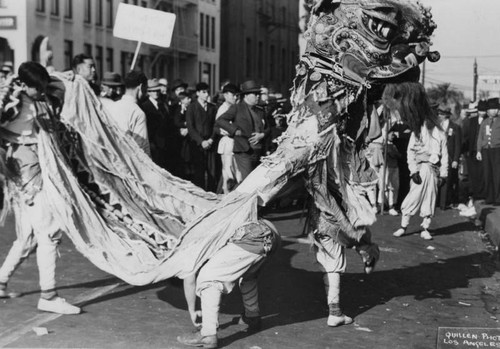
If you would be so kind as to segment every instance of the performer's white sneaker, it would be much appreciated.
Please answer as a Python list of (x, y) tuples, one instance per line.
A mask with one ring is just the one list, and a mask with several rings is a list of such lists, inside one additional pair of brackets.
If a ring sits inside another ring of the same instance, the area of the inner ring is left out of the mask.
[(396, 231), (393, 234), (394, 237), (399, 237), (403, 236), (406, 232), (406, 229), (402, 227), (400, 228)]
[(64, 298), (58, 297), (50, 300), (40, 298), (38, 304), (38, 309), (42, 311), (50, 312), (68, 315), (80, 314), (81, 308), (75, 306), (67, 302)]
[(425, 229), (421, 232), (420, 237), (423, 238), (425, 240), (432, 240), (433, 238), (429, 232), (429, 231)]
[(340, 316), (329, 315), (327, 322), (327, 325), (331, 327), (336, 327), (342, 325), (347, 325), (353, 323), (353, 319), (350, 317), (343, 314)]

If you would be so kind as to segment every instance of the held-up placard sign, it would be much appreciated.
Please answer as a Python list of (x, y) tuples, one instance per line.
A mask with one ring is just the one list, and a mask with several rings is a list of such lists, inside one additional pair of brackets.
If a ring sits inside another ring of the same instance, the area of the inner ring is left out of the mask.
[(171, 42), (176, 16), (175, 14), (122, 3), (120, 3), (117, 11), (113, 33), (115, 37), (136, 41), (140, 43), (145, 43), (165, 47), (169, 47)]

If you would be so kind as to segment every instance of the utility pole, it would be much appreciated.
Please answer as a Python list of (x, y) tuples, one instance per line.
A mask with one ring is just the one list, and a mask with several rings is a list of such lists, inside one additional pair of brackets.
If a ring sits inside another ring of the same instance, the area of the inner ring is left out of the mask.
[(477, 59), (475, 58), (473, 66), (473, 101), (476, 101), (477, 93), (478, 74), (477, 73)]

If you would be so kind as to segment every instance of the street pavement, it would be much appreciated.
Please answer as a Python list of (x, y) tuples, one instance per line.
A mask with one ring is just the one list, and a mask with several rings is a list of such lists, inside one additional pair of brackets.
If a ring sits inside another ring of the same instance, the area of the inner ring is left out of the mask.
[[(483, 233), (454, 210), (438, 211), (431, 227), (435, 235), (434, 240), (425, 242), (417, 233), (395, 239), (391, 234), (399, 225), (399, 217), (381, 216), (372, 229), (373, 239), (380, 245), (381, 259), (372, 275), (365, 275), (360, 257), (352, 250), (348, 251), (348, 269), (342, 280), (341, 301), (345, 313), (355, 318), (354, 324), (335, 328), (326, 327), (326, 319), (328, 314), (322, 277), (307, 239), (301, 235), (304, 218), (300, 209), (291, 209), (271, 212), (266, 216), (275, 223), (283, 237), (282, 247), (262, 272), (260, 283), (260, 301), (264, 327), (257, 333), (248, 333), (232, 320), (242, 311), (240, 295), (237, 290), (223, 299), (220, 316), (219, 347), (242, 348), (436, 348), (437, 327), (476, 327), (497, 328), (500, 305), (498, 301), (500, 275), (497, 254)], [(60, 249), (57, 273), (59, 294), (71, 302), (79, 302), (85, 312), (79, 315), (65, 316), (40, 312), (36, 308), (39, 292), (35, 255), (31, 256), (15, 274), (9, 286), (25, 294), (20, 298), (0, 301), (0, 347), (23, 348), (187, 348), (176, 342), (176, 337), (193, 329), (187, 312), (180, 279), (172, 279), (144, 287), (131, 286), (96, 268), (76, 251), (69, 239), (65, 239)], [(0, 232), (0, 260), (5, 256), (14, 238), (12, 218)], [(408, 233), (418, 232), (419, 217), (414, 217)], [(46, 329), (48, 334), (36, 335), (34, 327)]]

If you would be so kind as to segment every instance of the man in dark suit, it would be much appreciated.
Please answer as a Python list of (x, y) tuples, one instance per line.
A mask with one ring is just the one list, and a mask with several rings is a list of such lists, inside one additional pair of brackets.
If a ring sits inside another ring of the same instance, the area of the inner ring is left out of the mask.
[(157, 79), (150, 79), (148, 82), (148, 92), (149, 98), (139, 105), (146, 115), (148, 133), (150, 141), (150, 148), (153, 161), (159, 166), (165, 169), (171, 173), (177, 176), (177, 170), (180, 165), (179, 150), (178, 144), (179, 142), (173, 121), (167, 110), (161, 100), (160, 95), (161, 85)]
[(500, 204), (500, 103), (499, 98), (490, 98), (487, 102), (487, 114), (488, 118), (482, 122), (478, 137), (476, 158), (483, 163), (485, 190), (486, 195), (485, 200), (485, 204)]
[(467, 112), (470, 115), (464, 120), (463, 127), (463, 153), (466, 159), (468, 176), (469, 187), (468, 192), (469, 196), (476, 200), (485, 198), (485, 190), (483, 168), (483, 162), (476, 160), (477, 148), (477, 143), (480, 127), (481, 124), (486, 117), (486, 110), (487, 104), (486, 100), (480, 100), (475, 108), (472, 104)]
[(219, 172), (218, 169), (218, 159), (215, 128), (214, 127), (216, 111), (216, 106), (208, 101), (209, 97), (209, 87), (205, 82), (201, 82), (196, 85), (196, 99), (188, 107), (186, 113), (186, 122), (189, 136), (192, 142), (191, 147), (191, 160), (194, 167), (193, 182), (196, 185), (208, 191), (216, 192)]
[(447, 137), (448, 163), (448, 177), (446, 182), (439, 190), (439, 205), (442, 210), (446, 209), (451, 204), (457, 204), (458, 202), (459, 185), (458, 170), (458, 166), (461, 153), (462, 140), (461, 127), (449, 119), (452, 115), (451, 108), (447, 106), (438, 106), (438, 115), (441, 121), (441, 125)]
[(256, 168), (259, 163), (264, 147), (265, 139), (270, 133), (270, 128), (265, 119), (264, 111), (257, 106), (262, 88), (253, 81), (246, 81), (241, 86), (242, 101), (232, 106), (215, 121), (217, 126), (227, 131), (234, 140), (234, 146), (233, 151), (238, 169), (241, 174), (241, 179), (244, 180), (252, 170)]

